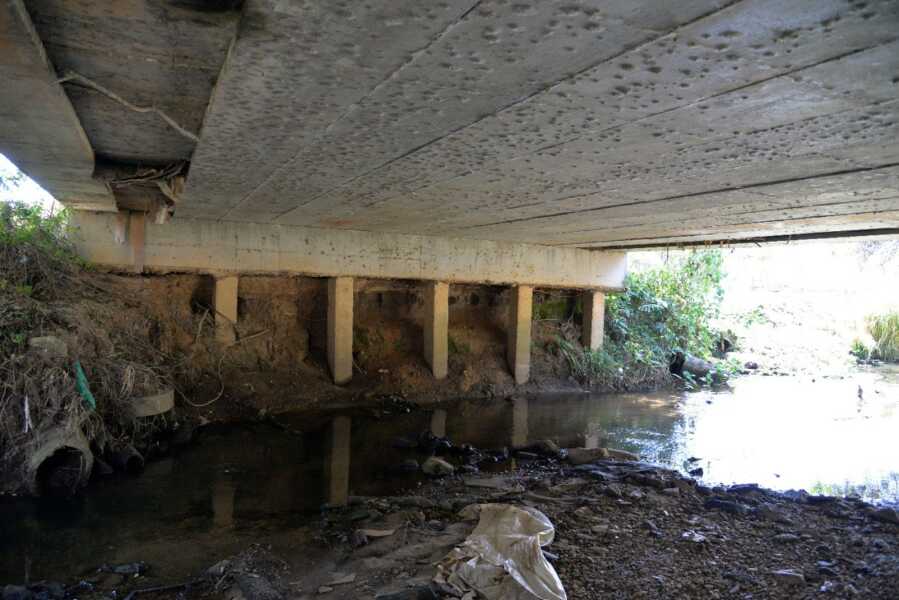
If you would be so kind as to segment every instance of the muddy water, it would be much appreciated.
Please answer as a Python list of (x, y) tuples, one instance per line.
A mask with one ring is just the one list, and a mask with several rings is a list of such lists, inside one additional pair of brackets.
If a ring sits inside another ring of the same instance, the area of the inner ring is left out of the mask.
[(756, 482), (777, 489), (802, 488), (819, 493), (858, 494), (875, 501), (899, 501), (899, 369), (882, 369), (842, 379), (742, 378), (731, 391), (640, 395), (545, 395), (528, 399), (459, 402), (431, 411), (407, 412), (398, 407), (375, 413), (282, 418), (278, 427), (260, 424), (203, 430), (194, 444), (164, 460), (151, 463), (141, 476), (99, 481), (71, 502), (0, 499), (0, 583), (48, 578), (70, 580), (101, 565), (146, 560), (164, 579), (179, 580), (255, 541), (278, 535), (297, 540), (309, 535), (304, 525), (316, 518), (322, 505), (349, 494), (364, 495), (392, 494), (415, 486), (418, 476), (396, 472), (395, 467), (416, 453), (395, 447), (399, 438), (413, 438), (430, 428), (456, 441), (484, 448), (513, 447), (549, 437), (563, 446), (612, 446), (639, 452), (650, 460), (682, 469), (702, 467), (704, 483)]

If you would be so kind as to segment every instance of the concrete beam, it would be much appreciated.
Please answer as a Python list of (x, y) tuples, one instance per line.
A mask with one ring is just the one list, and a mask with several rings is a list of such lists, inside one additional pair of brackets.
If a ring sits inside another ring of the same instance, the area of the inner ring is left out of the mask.
[(532, 286), (520, 285), (512, 289), (508, 330), (507, 359), (516, 384), (525, 384), (529, 378), (533, 290)]
[[(164, 225), (148, 222), (146, 226), (145, 269), (154, 272), (180, 271), (262, 273), (291, 273), (312, 275), (427, 280), (467, 283), (517, 284), (574, 289), (620, 290), (626, 273), (626, 254), (619, 252), (601, 252), (505, 242), (314, 228), (280, 225), (183, 219), (176, 218)], [(75, 242), (80, 255), (94, 264), (126, 269), (131, 265), (131, 253), (114, 242), (115, 216), (102, 213), (76, 212), (72, 220), (79, 230)]]
[(223, 344), (230, 344), (236, 341), (236, 333), (235, 326), (237, 322), (238, 314), (238, 277), (234, 276), (216, 277), (214, 298), (215, 306), (215, 312), (216, 336), (218, 341)]
[(22, 0), (10, 0), (0, 4), (0, 79), (3, 83), (0, 87), (0, 152), (67, 206), (74, 208), (116, 211), (113, 195), (104, 183), (93, 179), (94, 155), (87, 136), (65, 92), (57, 81), (57, 76)]
[(352, 277), (335, 277), (328, 280), (327, 347), (328, 362), (334, 382), (338, 384), (346, 383), (352, 378), (353, 370), (353, 315), (354, 283)]
[(590, 290), (583, 293), (582, 298), (583, 317), (582, 326), (582, 343), (584, 347), (593, 350), (598, 350), (602, 347), (604, 332), (604, 316), (605, 294), (602, 292)]
[(442, 379), (446, 377), (448, 372), (448, 310), (449, 284), (442, 282), (431, 282), (426, 284), (425, 295), (424, 350), (425, 358), (435, 378)]

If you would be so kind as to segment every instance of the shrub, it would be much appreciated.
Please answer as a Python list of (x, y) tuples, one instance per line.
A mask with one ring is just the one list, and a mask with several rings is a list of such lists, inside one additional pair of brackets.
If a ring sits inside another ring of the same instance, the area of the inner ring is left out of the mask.
[(713, 353), (721, 334), (712, 327), (713, 320), (718, 316), (723, 295), (723, 259), (720, 249), (690, 251), (661, 267), (628, 274), (625, 283), (626, 291), (608, 296), (606, 304), (606, 341), (600, 351), (583, 350), (572, 335), (564, 335), (560, 342), (560, 349), (575, 377), (588, 384), (616, 388), (624, 388), (659, 382), (666, 375), (671, 356), (679, 351), (707, 358)]
[(892, 311), (878, 315), (871, 315), (866, 318), (866, 329), (873, 339), (875, 344), (872, 354), (881, 359), (887, 361), (899, 362), (899, 311)]

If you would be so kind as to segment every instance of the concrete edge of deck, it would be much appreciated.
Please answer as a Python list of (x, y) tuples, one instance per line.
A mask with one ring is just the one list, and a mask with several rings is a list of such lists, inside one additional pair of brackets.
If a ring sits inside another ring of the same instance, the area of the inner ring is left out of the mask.
[[(302, 274), (315, 276), (426, 280), (462, 283), (482, 283), (617, 291), (621, 289), (627, 269), (626, 253), (467, 239), (315, 228), (255, 223), (176, 219), (161, 225), (146, 219), (143, 239), (122, 240), (121, 219), (114, 214), (76, 210), (73, 214), (74, 242), (78, 253), (91, 263), (114, 270), (157, 272), (197, 272), (245, 274)], [(133, 228), (128, 228), (129, 239), (134, 236)]]

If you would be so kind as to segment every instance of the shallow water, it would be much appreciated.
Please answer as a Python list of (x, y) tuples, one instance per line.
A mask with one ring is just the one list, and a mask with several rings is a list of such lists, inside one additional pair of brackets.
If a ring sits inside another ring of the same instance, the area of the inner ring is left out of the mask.
[(0, 500), (0, 583), (48, 578), (69, 580), (102, 565), (144, 560), (170, 580), (181, 579), (267, 535), (288, 530), (298, 539), (306, 534), (303, 525), (316, 516), (321, 506), (345, 494), (374, 495), (394, 493), (416, 485), (416, 475), (398, 474), (391, 469), (416, 452), (393, 447), (397, 438), (414, 438), (425, 429), (443, 430), (452, 441), (482, 448), (511, 447), (549, 438), (564, 446), (607, 446), (636, 451), (650, 460), (681, 469), (703, 467), (703, 483), (754, 482), (777, 489), (804, 488), (814, 493), (857, 494), (873, 501), (899, 501), (899, 369), (879, 369), (843, 379), (808, 379), (756, 376), (739, 379), (731, 391), (611, 395), (549, 394), (529, 399), (459, 402), (431, 411), (406, 412), (398, 408), (379, 414), (328, 415), (281, 417), (281, 427), (259, 424), (203, 430), (194, 444), (170, 457), (150, 464), (139, 477), (118, 477), (92, 484), (81, 496), (69, 501)]

